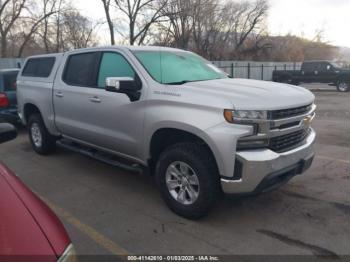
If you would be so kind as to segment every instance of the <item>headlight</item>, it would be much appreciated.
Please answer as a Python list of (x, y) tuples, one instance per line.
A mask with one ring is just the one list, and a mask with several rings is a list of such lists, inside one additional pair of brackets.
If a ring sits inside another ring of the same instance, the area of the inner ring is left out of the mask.
[(230, 123), (241, 122), (247, 120), (260, 120), (267, 119), (267, 111), (257, 110), (224, 110), (224, 116), (227, 122), (228, 121)]
[(59, 259), (58, 258), (58, 262), (77, 262), (77, 259), (75, 250), (72, 244), (70, 244), (66, 249)]
[(234, 118), (247, 119), (267, 119), (267, 111), (253, 110), (234, 110), (233, 112), (233, 116)]

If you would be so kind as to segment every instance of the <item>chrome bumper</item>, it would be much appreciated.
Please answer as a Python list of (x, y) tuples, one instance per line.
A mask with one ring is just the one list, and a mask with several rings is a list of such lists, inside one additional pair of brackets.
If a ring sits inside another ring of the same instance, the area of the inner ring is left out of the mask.
[[(247, 151), (237, 152), (236, 156), (242, 164), (242, 176), (240, 180), (233, 180), (222, 178), (221, 181), (221, 185), (224, 192), (230, 194), (239, 194), (252, 193), (258, 191), (264, 191), (264, 184), (271, 184), (274, 180), (282, 182), (283, 178), (287, 181), (292, 177), (305, 171), (308, 167), (313, 158), (314, 154), (313, 146), (316, 136), (316, 134), (312, 128), (310, 135), (307, 138), (305, 144), (299, 147), (284, 153), (276, 153), (268, 149), (263, 149)], [(309, 163), (304, 168), (303, 165), (305, 162)]]

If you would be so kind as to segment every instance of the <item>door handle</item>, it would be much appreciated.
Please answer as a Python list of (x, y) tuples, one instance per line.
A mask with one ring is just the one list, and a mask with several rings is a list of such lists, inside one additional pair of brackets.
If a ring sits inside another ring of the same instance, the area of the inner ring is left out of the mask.
[(55, 96), (56, 94), (56, 97), (62, 98), (60, 97), (63, 97), (63, 93), (61, 92), (56, 92)]
[(101, 103), (101, 99), (95, 96), (96, 97), (91, 97), (88, 99), (92, 102), (97, 103)]

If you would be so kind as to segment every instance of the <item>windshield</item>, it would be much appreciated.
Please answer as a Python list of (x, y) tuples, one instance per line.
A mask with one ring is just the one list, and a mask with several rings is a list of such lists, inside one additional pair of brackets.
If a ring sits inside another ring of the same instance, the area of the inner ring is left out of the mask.
[(217, 79), (227, 78), (227, 75), (208, 61), (193, 53), (180, 51), (134, 51), (133, 53), (152, 77), (156, 81), (163, 84), (183, 84), (189, 82), (201, 81)]

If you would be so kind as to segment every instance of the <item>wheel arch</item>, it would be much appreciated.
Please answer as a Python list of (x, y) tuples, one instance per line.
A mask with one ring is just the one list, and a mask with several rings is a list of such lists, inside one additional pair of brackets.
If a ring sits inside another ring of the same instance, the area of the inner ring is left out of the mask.
[(37, 113), (41, 116), (45, 126), (49, 132), (51, 134), (55, 136), (61, 135), (57, 132), (52, 120), (42, 112), (44, 112), (37, 104), (30, 102), (28, 102), (24, 104), (22, 112), (22, 123), (27, 126), (30, 115)]
[(37, 113), (41, 115), (42, 116), (41, 112), (39, 108), (39, 107), (34, 104), (29, 102), (30, 103), (26, 103), (23, 108), (23, 118), (24, 124), (27, 124), (30, 116), (33, 114)]
[(223, 168), (223, 164), (218, 156), (219, 154), (215, 144), (203, 131), (195, 127), (187, 125), (180, 127), (169, 126), (165, 127), (160, 127), (153, 131), (149, 139), (146, 144), (144, 153), (148, 162), (148, 164), (152, 169), (161, 153), (168, 147), (174, 144), (184, 142), (192, 142), (200, 144), (206, 147), (215, 162), (217, 168), (220, 175)]

